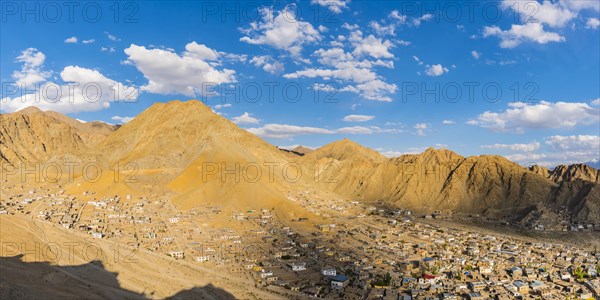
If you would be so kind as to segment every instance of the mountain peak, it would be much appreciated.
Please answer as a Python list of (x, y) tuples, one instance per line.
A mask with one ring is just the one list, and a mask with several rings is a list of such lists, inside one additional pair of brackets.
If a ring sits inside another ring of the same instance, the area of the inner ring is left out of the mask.
[(181, 101), (183, 100), (175, 99), (177, 100), (173, 100), (166, 102), (156, 102), (149, 107), (149, 109), (158, 108), (187, 108), (206, 109), (210, 110), (210, 109), (206, 104), (199, 100), (195, 99), (191, 99), (186, 101)]
[(567, 181), (573, 181), (577, 179), (580, 179), (593, 182), (600, 182), (600, 171), (597, 170), (585, 164), (578, 163), (580, 164), (564, 165), (560, 165), (555, 168), (552, 172), (551, 178), (554, 182)]
[(418, 156), (420, 156), (427, 160), (429, 159), (436, 158), (440, 161), (446, 161), (462, 159), (465, 158), (460, 155), (450, 150), (444, 148), (436, 149), (432, 147), (429, 147), (423, 152)]
[(43, 113), (43, 111), (38, 108), (34, 106), (29, 106), (16, 112), (17, 113), (23, 115), (30, 115), (36, 113)]
[(372, 162), (380, 162), (386, 160), (384, 156), (378, 152), (369, 148), (363, 146), (345, 137), (344, 139), (336, 141), (321, 147), (307, 155), (315, 157), (318, 159), (320, 158), (327, 157), (334, 158), (338, 160), (354, 159), (365, 160)]

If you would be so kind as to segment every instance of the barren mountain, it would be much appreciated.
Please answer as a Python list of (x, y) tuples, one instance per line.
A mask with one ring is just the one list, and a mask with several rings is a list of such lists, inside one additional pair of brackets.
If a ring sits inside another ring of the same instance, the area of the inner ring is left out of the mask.
[[(380, 201), (399, 207), (410, 208), (419, 211), (449, 210), (468, 213), (480, 213), (495, 217), (504, 217), (517, 220), (538, 207), (547, 206), (556, 211), (569, 206), (569, 211), (575, 219), (589, 220), (600, 205), (600, 197), (597, 193), (598, 185), (592, 180), (598, 171), (587, 167), (573, 166), (564, 169), (558, 168), (553, 172), (541, 167), (529, 170), (500, 156), (475, 156), (465, 158), (449, 150), (428, 148), (424, 153), (413, 155), (404, 155), (397, 158), (383, 159), (376, 152), (346, 140), (327, 145), (297, 160), (304, 165), (321, 171), (319, 186), (345, 196), (350, 199), (373, 202)], [(558, 178), (571, 182), (571, 178), (576, 178), (578, 182), (557, 184)], [(580, 180), (584, 178), (590, 181)]]
[(561, 182), (565, 181), (570, 182), (574, 181), (577, 179), (598, 183), (600, 183), (600, 171), (593, 168), (587, 165), (583, 164), (576, 164), (567, 166), (565, 165), (560, 165), (555, 168), (551, 173), (550, 179), (555, 182)]
[(565, 209), (573, 219), (584, 220), (597, 219), (600, 214), (599, 171), (584, 165), (560, 166), (551, 171), (542, 167), (525, 168), (500, 156), (483, 156), (463, 157), (449, 150), (428, 148), (425, 152), (389, 159), (377, 152), (346, 139), (326, 145), (314, 151), (298, 148), (302, 156), (282, 151), (213, 112), (200, 101), (173, 101), (168, 103), (156, 103), (119, 129), (98, 123), (83, 123), (56, 113), (44, 112), (31, 108), (16, 113), (1, 116), (2, 124), (0, 135), (2, 160), (10, 162), (42, 162), (59, 157), (70, 156), (94, 160), (107, 168), (116, 165), (131, 169), (135, 182), (119, 180), (125, 173), (106, 172), (95, 182), (79, 180), (67, 187), (68, 192), (94, 191), (99, 194), (133, 193), (141, 189), (171, 191), (173, 203), (183, 208), (190, 208), (200, 205), (211, 205), (242, 209), (258, 206), (276, 208), (282, 214), (298, 216), (306, 213), (286, 198), (289, 192), (309, 189), (339, 195), (350, 200), (373, 202), (381, 201), (389, 205), (422, 211), (447, 210), (515, 219), (546, 209), (545, 216), (558, 215)]
[(291, 150), (293, 151), (305, 155), (314, 151), (315, 150), (302, 146), (298, 146)]
[(55, 112), (44, 112), (34, 107), (29, 107), (14, 113), (0, 115), (0, 161), (12, 164), (45, 162), (51, 159), (69, 156), (77, 156), (84, 155), (86, 151), (93, 147), (117, 128), (100, 122), (92, 123), (83, 123)]
[[(198, 100), (184, 102), (174, 101), (167, 103), (156, 103), (116, 131), (94, 148), (94, 154), (98, 162), (107, 166), (119, 165), (136, 170), (135, 183), (124, 184), (131, 188), (139, 188), (145, 186), (153, 188), (162, 187), (174, 192), (173, 201), (176, 205), (186, 209), (201, 205), (210, 205), (241, 209), (261, 207), (276, 208), (281, 212), (292, 215), (297, 213), (302, 214), (302, 210), (287, 201), (288, 183), (284, 177), (284, 170), (289, 161), (285, 154), (256, 136), (238, 127), (230, 121), (212, 112), (210, 108)], [(81, 182), (77, 184), (79, 190), (97, 190), (97, 184)], [(292, 177), (294, 170), (287, 170)]]

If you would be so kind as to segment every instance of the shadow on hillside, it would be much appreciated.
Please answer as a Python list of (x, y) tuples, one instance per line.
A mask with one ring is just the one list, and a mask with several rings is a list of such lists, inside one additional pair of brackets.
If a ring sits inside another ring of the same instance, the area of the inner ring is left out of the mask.
[[(8, 257), (0, 257), (0, 299), (145, 299), (158, 298), (150, 294), (142, 294), (122, 288), (117, 279), (117, 273), (107, 271), (101, 261), (93, 261), (84, 265), (72, 266), (61, 266), (43, 262), (22, 262), (22, 255)], [(187, 299), (236, 299), (233, 295), (226, 291), (208, 284), (204, 286), (181, 291), (167, 298), (172, 300)]]

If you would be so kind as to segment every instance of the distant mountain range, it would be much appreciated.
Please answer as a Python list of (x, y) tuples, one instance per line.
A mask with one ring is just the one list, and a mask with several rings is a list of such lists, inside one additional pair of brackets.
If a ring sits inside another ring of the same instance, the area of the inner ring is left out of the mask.
[(584, 163), (585, 164), (591, 167), (596, 169), (600, 169), (600, 159), (594, 159), (594, 160)]
[[(377, 152), (346, 139), (329, 144), (315, 150), (302, 147), (289, 150), (279, 149), (213, 112), (200, 101), (156, 103), (128, 123), (119, 127), (98, 123), (84, 123), (54, 112), (45, 112), (32, 108), (0, 116), (0, 162), (13, 165), (53, 162), (93, 162), (108, 169), (117, 164), (121, 166), (136, 166), (136, 181), (129, 182), (113, 178), (115, 172), (105, 172), (98, 182), (87, 182), (80, 177), (66, 185), (66, 192), (76, 194), (91, 190), (99, 195), (130, 194), (146, 194), (162, 190), (172, 193), (172, 202), (185, 210), (202, 205), (217, 205), (235, 210), (262, 207), (274, 208), (283, 215), (294, 217), (310, 214), (288, 198), (291, 192), (312, 191), (315, 200), (336, 197), (368, 203), (380, 202), (393, 207), (408, 208), (418, 212), (451, 211), (476, 214), (518, 222), (556, 224), (565, 219), (583, 222), (600, 222), (600, 173), (596, 165), (582, 164), (559, 166), (552, 170), (537, 166), (525, 168), (500, 156), (487, 155), (464, 157), (449, 150), (428, 148), (424, 153), (387, 158)], [(244, 171), (240, 180), (236, 174), (218, 173), (223, 168), (237, 167)]]

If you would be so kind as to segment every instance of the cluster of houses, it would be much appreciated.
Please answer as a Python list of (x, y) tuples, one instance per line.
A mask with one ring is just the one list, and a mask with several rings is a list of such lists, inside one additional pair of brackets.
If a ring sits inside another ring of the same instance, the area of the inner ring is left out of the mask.
[[(156, 196), (122, 199), (117, 196), (97, 199), (92, 195), (85, 195), (86, 201), (57, 193), (52, 194), (35, 191), (11, 198), (3, 203), (1, 209), (7, 213), (30, 213), (42, 221), (51, 222), (70, 230), (83, 231), (98, 239), (110, 239), (165, 254), (176, 260), (185, 260), (223, 270), (234, 276), (251, 276), (258, 287), (279, 292), (283, 295), (354, 299), (519, 299), (591, 299), (599, 297), (600, 281), (598, 274), (600, 263), (600, 252), (562, 244), (539, 242), (518, 237), (440, 226), (433, 220), (422, 221), (409, 210), (392, 210), (339, 199), (315, 201), (318, 196), (308, 191), (290, 195), (291, 200), (320, 216), (317, 225), (302, 217), (292, 220), (280, 220), (271, 209), (257, 207), (224, 215), (221, 207), (204, 207), (182, 212), (171, 206), (167, 198)], [(448, 212), (435, 212), (430, 219), (447, 218)], [(31, 210), (33, 201), (42, 203)], [(211, 221), (219, 218), (221, 226)]]

